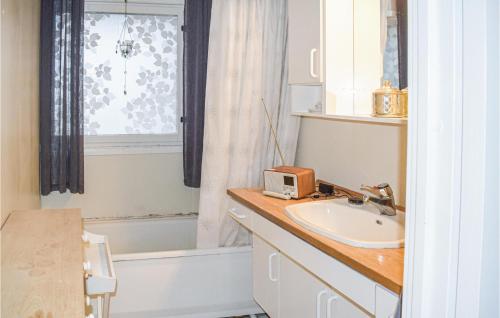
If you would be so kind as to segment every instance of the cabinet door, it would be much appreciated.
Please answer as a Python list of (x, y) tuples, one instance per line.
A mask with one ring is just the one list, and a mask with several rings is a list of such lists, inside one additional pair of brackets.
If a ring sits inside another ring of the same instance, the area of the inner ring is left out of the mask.
[(389, 291), (381, 286), (376, 286), (376, 318), (391, 318), (395, 317), (397, 310), (401, 308), (398, 307), (399, 303), (399, 296)]
[(256, 235), (253, 235), (253, 294), (256, 301), (271, 318), (279, 318), (279, 293), (280, 271), (279, 273), (280, 256), (279, 252)]
[(281, 254), (280, 265), (280, 311), (281, 317), (292, 318), (327, 318), (326, 314), (327, 304), (328, 300), (333, 294), (329, 287), (322, 282), (303, 268), (285, 256)]
[(339, 295), (334, 293), (327, 301), (327, 313), (326, 318), (367, 318), (372, 317), (357, 306), (355, 304)]
[(288, 26), (289, 30), (288, 34), (289, 58), (289, 84), (315, 84), (322, 82), (322, 33), (322, 2), (325, 0), (288, 0)]

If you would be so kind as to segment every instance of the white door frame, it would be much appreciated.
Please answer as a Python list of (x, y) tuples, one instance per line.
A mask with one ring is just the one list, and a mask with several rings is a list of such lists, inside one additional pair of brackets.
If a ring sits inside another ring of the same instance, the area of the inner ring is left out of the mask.
[[(498, 314), (498, 272), (498, 209), (499, 203), (498, 168), (499, 82), (499, 0), (409, 0), (409, 75), (410, 109), (408, 130), (407, 215), (403, 312), (404, 317), (479, 317), (481, 313)], [(487, 277), (496, 280), (486, 285)]]

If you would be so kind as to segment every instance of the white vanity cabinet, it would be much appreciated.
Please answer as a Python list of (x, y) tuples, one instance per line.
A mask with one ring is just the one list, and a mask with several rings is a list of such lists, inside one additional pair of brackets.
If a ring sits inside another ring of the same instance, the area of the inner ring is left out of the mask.
[(253, 294), (256, 301), (271, 318), (393, 318), (400, 297), (381, 285), (330, 256), (249, 208), (231, 198), (229, 213), (236, 221), (243, 225), (253, 233)]
[(289, 19), (288, 25), (290, 37), (288, 37), (289, 55), (289, 84), (318, 84), (322, 82), (323, 65), (322, 60), (323, 51), (322, 44), (322, 32), (318, 32), (322, 29), (322, 8), (323, 0), (288, 0), (288, 11)]
[(306, 317), (317, 318), (367, 318), (371, 316), (342, 296), (325, 283), (276, 249), (256, 235), (253, 235), (253, 252), (254, 298), (271, 318), (302, 318)]

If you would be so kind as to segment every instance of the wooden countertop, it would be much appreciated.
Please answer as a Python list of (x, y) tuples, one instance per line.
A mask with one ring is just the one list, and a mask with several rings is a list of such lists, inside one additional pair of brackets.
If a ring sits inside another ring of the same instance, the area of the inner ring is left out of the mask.
[(80, 210), (72, 209), (63, 210), (34, 210), (13, 212), (6, 222), (2, 231), (2, 264), (1, 269), (2, 284), (1, 288), (2, 300), (2, 307), (1, 312), (3, 317), (20, 318), (83, 318), (85, 314), (83, 263), (82, 222)]
[(284, 208), (288, 205), (312, 201), (312, 199), (292, 200), (287, 201), (269, 197), (262, 194), (260, 189), (229, 189), (228, 194), (239, 202), (255, 211), (255, 212), (327, 254), (342, 262), (357, 271), (394, 292), (400, 294), (403, 283), (404, 253), (404, 248), (390, 249), (369, 249), (353, 247), (325, 237), (308, 230), (297, 224), (286, 215)]

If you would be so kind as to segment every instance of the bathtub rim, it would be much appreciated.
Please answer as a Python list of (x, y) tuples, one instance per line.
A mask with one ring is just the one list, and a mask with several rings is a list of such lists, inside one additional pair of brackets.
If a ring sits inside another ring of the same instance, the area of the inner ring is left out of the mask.
[[(224, 247), (199, 249), (195, 247), (187, 249), (169, 250), (150, 252), (120, 253), (112, 254), (112, 261), (116, 262), (147, 260), (169, 258), (194, 257), (198, 256), (217, 255), (241, 253), (246, 253), (251, 252), (253, 246), (249, 245), (244, 246)], [(96, 225), (100, 224), (121, 223), (146, 222), (176, 221), (189, 220), (191, 221), (198, 219), (198, 213), (190, 213), (188, 214), (156, 215), (150, 215), (123, 217), (88, 218), (83, 219), (83, 224)]]
[(252, 245), (245, 245), (247, 246), (228, 247), (224, 247), (205, 249), (201, 249), (193, 248), (195, 249), (177, 250), (168, 251), (148, 252), (132, 253), (116, 254), (112, 255), (113, 262), (121, 262), (130, 261), (147, 260), (156, 259), (175, 258), (194, 257), (198, 256), (219, 255), (230, 254), (247, 253), (252, 251)]
[(165, 221), (170, 220), (187, 220), (198, 219), (198, 213), (188, 213), (184, 214), (178, 214), (166, 215), (154, 214), (138, 216), (125, 216), (113, 217), (91, 218), (83, 218), (83, 224), (95, 224), (120, 223), (125, 223), (137, 221), (146, 222), (151, 222), (165, 220)]

